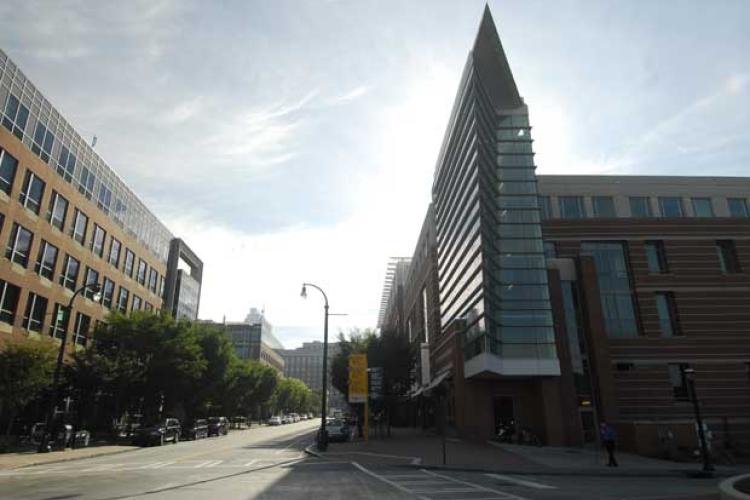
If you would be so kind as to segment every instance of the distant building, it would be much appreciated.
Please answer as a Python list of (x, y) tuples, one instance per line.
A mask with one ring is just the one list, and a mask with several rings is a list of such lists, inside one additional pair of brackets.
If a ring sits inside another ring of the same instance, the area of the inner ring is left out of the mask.
[(283, 345), (273, 336), (272, 326), (265, 318), (263, 314), (253, 307), (244, 322), (224, 322), (223, 326), (230, 341), (234, 346), (238, 357), (244, 360), (254, 360), (275, 368), (280, 374), (284, 374), (284, 359), (275, 351), (283, 349)]
[[(302, 380), (309, 388), (315, 391), (322, 391), (322, 383), (323, 343), (319, 341), (305, 343), (298, 349), (281, 349), (277, 351), (284, 360), (284, 375)], [(338, 343), (329, 343), (328, 350), (328, 366), (329, 370), (328, 387), (328, 408), (345, 408), (346, 400), (343, 394), (331, 386), (330, 369), (332, 358), (338, 354), (340, 347)]]
[(182, 239), (176, 238), (170, 242), (167, 266), (167, 277), (164, 295), (164, 309), (170, 312), (175, 319), (186, 319), (193, 321), (197, 320), (202, 279), (203, 263)]

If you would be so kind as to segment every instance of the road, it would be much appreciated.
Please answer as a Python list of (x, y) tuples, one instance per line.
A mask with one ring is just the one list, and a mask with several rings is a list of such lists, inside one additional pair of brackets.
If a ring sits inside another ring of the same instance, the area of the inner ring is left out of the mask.
[(407, 460), (364, 453), (354, 456), (336, 453), (337, 445), (332, 445), (330, 454), (324, 459), (307, 456), (302, 449), (312, 442), (318, 422), (310, 421), (276, 427), (263, 427), (231, 432), (228, 436), (137, 450), (115, 455), (0, 471), (0, 499), (69, 500), (166, 499), (170, 500), (219, 499), (335, 499), (508, 500), (567, 498), (623, 498), (702, 499), (715, 498), (715, 480), (695, 480), (668, 478), (633, 479), (562, 476), (491, 474), (467, 471), (429, 470)]

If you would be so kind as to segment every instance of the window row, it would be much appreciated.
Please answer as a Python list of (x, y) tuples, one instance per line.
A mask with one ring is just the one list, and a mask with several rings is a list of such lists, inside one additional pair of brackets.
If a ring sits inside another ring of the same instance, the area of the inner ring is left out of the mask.
[[(566, 219), (574, 219), (590, 217), (599, 218), (629, 217), (640, 218), (658, 217), (671, 218), (679, 218), (689, 216), (703, 218), (715, 217), (714, 201), (708, 197), (696, 197), (690, 198), (691, 216), (687, 211), (683, 197), (659, 197), (654, 200), (646, 196), (636, 196), (628, 198), (629, 214), (618, 213), (612, 196), (590, 196), (591, 206), (590, 210), (586, 205), (584, 196), (557, 196), (559, 218)], [(746, 198), (726, 198), (729, 217), (750, 218), (750, 205)], [(550, 196), (540, 196), (539, 204), (543, 220), (555, 217)]]
[[(25, 268), (29, 267), (32, 258), (31, 251), (34, 239), (34, 233), (14, 221), (6, 248), (6, 257), (12, 262)], [(46, 240), (42, 239), (39, 246), (34, 267), (34, 272), (47, 279), (53, 281), (60, 251), (58, 247)], [(160, 297), (163, 292), (164, 280), (154, 268), (148, 269), (146, 264), (142, 259), (138, 259), (136, 281)], [(80, 260), (69, 254), (65, 254), (60, 272), (59, 281), (60, 285), (74, 291), (78, 284), (78, 276), (81, 265)], [(119, 269), (119, 243), (116, 239), (112, 238), (110, 246), (110, 255), (109, 262)], [(130, 250), (126, 249), (123, 272), (129, 276), (133, 276), (135, 256)], [(91, 267), (87, 267), (86, 281), (82, 285), (92, 282), (98, 282), (98, 272)], [(117, 248), (118, 259), (112, 259), (112, 248)], [(5, 217), (0, 213), (0, 229)], [(88, 279), (89, 273), (96, 278), (92, 280)]]
[[(720, 271), (725, 274), (734, 274), (742, 272), (742, 268), (739, 260), (734, 241), (730, 240), (718, 240), (714, 242)], [(646, 255), (648, 268), (650, 273), (657, 274), (669, 273), (669, 267), (666, 250), (663, 241), (654, 240), (644, 242), (644, 247)]]

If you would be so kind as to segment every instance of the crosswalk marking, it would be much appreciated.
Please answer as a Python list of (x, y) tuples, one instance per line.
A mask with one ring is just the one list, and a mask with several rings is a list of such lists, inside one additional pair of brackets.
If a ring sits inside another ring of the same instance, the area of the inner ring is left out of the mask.
[(556, 486), (547, 485), (545, 484), (527, 480), (518, 479), (511, 476), (490, 473), (486, 473), (485, 476), (503, 481), (517, 484), (523, 486), (539, 489), (556, 489)]
[(466, 481), (460, 480), (441, 474), (423, 469), (419, 469), (426, 474), (459, 484), (462, 484), (476, 489), (476, 491), (481, 491), (488, 492), (499, 495), (499, 498), (505, 499), (526, 500), (526, 498), (515, 495), (490, 488)]

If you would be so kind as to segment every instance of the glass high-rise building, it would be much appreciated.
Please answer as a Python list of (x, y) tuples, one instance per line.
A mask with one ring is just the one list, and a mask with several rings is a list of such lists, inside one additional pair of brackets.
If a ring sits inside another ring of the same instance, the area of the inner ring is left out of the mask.
[(476, 375), (523, 376), (559, 375), (560, 371), (556, 351), (544, 253), (534, 160), (528, 109), (518, 91), (491, 16), (486, 8), (472, 52), (467, 60), (436, 168), (433, 187), (437, 240), (440, 322), (444, 331), (451, 330), (459, 320), (466, 332), (464, 349), (466, 378)]

